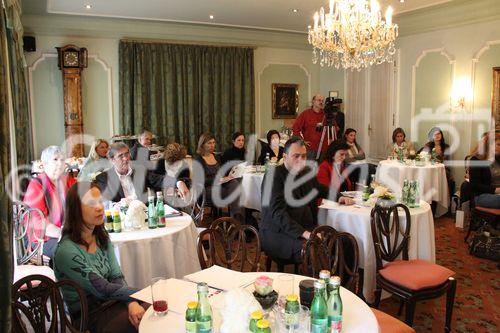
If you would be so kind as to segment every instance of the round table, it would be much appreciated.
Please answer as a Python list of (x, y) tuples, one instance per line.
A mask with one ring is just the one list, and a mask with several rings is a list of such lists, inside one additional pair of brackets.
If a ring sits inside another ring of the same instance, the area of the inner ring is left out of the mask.
[(240, 205), (246, 208), (252, 209), (260, 211), (261, 209), (261, 187), (264, 177), (264, 173), (256, 173), (245, 172), (242, 177), (241, 188)]
[[(363, 293), (368, 302), (372, 302), (374, 298), (373, 292), (376, 285), (376, 260), (371, 230), (371, 218), (370, 220), (371, 207), (356, 205), (349, 206), (333, 204), (331, 208), (320, 210), (320, 214), (318, 219), (321, 224), (325, 224), (334, 228), (338, 231), (350, 233), (355, 237), (359, 248), (359, 265), (364, 270)], [(435, 262), (435, 251), (434, 222), (430, 205), (424, 201), (420, 201), (420, 207), (410, 209), (411, 223), (409, 250), (409, 259), (421, 259)], [(405, 220), (404, 215), (400, 215), (401, 224)]]
[[(378, 323), (375, 316), (367, 304), (354, 294), (348, 290), (341, 287), (340, 291), (343, 304), (343, 323), (342, 332), (347, 333), (379, 333), (379, 328)], [(152, 307), (148, 308), (140, 324), (139, 329), (139, 333), (152, 333), (161, 332), (168, 328), (168, 332), (177, 333), (181, 333), (185, 332), (184, 323), (184, 313), (181, 314), (170, 311), (165, 317), (158, 317), (154, 316)], [(260, 272), (258, 273), (245, 273), (245, 275), (249, 275), (253, 278), (263, 275), (269, 276), (274, 279), (273, 286), (275, 290), (279, 290), (280, 286), (278, 277), (284, 273), (270, 273)], [(294, 288), (293, 292), (299, 294), (299, 282), (305, 279), (310, 279), (310, 277), (295, 275), (289, 275), (293, 276)], [(213, 332), (219, 332), (218, 325), (220, 325), (221, 319), (216, 308), (212, 305), (214, 316), (214, 325), (216, 328)], [(246, 288), (253, 292), (252, 285)], [(212, 297), (208, 299), (214, 304)], [(221, 302), (217, 301), (218, 305)], [(247, 323), (242, 324), (247, 326)], [(217, 296), (223, 296), (222, 294)]]
[(149, 285), (153, 277), (162, 276), (168, 278), (179, 278), (200, 270), (200, 266), (197, 254), (197, 230), (190, 216), (185, 213), (182, 217), (167, 218), (166, 228), (148, 229), (133, 231), (126, 231), (119, 233), (111, 233), (110, 237), (115, 250), (116, 257), (120, 265), (126, 281), (132, 287), (143, 288)]
[(396, 195), (401, 195), (401, 190), (405, 179), (419, 181), (420, 198), (429, 203), (433, 201), (437, 202), (436, 217), (442, 216), (448, 211), (449, 203), (449, 195), (448, 184), (446, 176), (445, 166), (441, 163), (433, 164), (428, 164), (424, 166), (407, 165), (395, 160), (386, 160), (380, 162), (376, 172), (376, 180), (388, 186)]

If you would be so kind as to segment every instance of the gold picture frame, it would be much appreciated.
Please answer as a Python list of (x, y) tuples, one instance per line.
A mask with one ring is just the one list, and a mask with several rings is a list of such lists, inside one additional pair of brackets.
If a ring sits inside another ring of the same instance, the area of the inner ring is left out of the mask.
[(272, 119), (291, 119), (296, 118), (298, 113), (299, 103), (299, 84), (294, 84), (272, 83)]
[(492, 103), (492, 117), (494, 120), (495, 129), (500, 131), (500, 67), (494, 67), (493, 70), (493, 80)]

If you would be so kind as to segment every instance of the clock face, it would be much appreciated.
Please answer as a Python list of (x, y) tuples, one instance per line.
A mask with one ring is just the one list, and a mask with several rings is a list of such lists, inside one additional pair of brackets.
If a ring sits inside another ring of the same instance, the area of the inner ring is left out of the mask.
[(69, 51), (64, 53), (64, 59), (63, 57), (65, 67), (78, 67), (79, 61), (78, 52), (73, 51)]

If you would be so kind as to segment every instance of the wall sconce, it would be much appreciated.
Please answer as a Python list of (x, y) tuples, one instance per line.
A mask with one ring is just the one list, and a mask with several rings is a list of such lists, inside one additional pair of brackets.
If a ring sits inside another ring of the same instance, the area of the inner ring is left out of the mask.
[(465, 111), (467, 102), (471, 100), (472, 95), (472, 91), (470, 83), (468, 79), (463, 77), (458, 79), (453, 82), (452, 90), (450, 96), (450, 112), (456, 112)]

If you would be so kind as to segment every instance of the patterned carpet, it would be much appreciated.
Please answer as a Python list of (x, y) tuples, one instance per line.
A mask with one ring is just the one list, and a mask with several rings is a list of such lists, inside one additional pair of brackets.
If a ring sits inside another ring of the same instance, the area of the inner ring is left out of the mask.
[[(465, 233), (456, 228), (452, 218), (440, 218), (435, 221), (436, 253), (437, 263), (456, 271), (457, 287), (452, 325), (453, 332), (486, 332), (491, 333), (500, 332), (500, 270), (494, 261), (477, 258), (469, 254), (467, 245), (463, 241)], [(438, 299), (417, 303), (415, 318), (413, 326), (417, 332), (443, 332), (445, 317), (445, 296)], [(396, 317), (399, 303), (394, 299), (388, 299), (381, 302), (380, 309)], [(404, 320), (404, 315), (399, 319)]]

